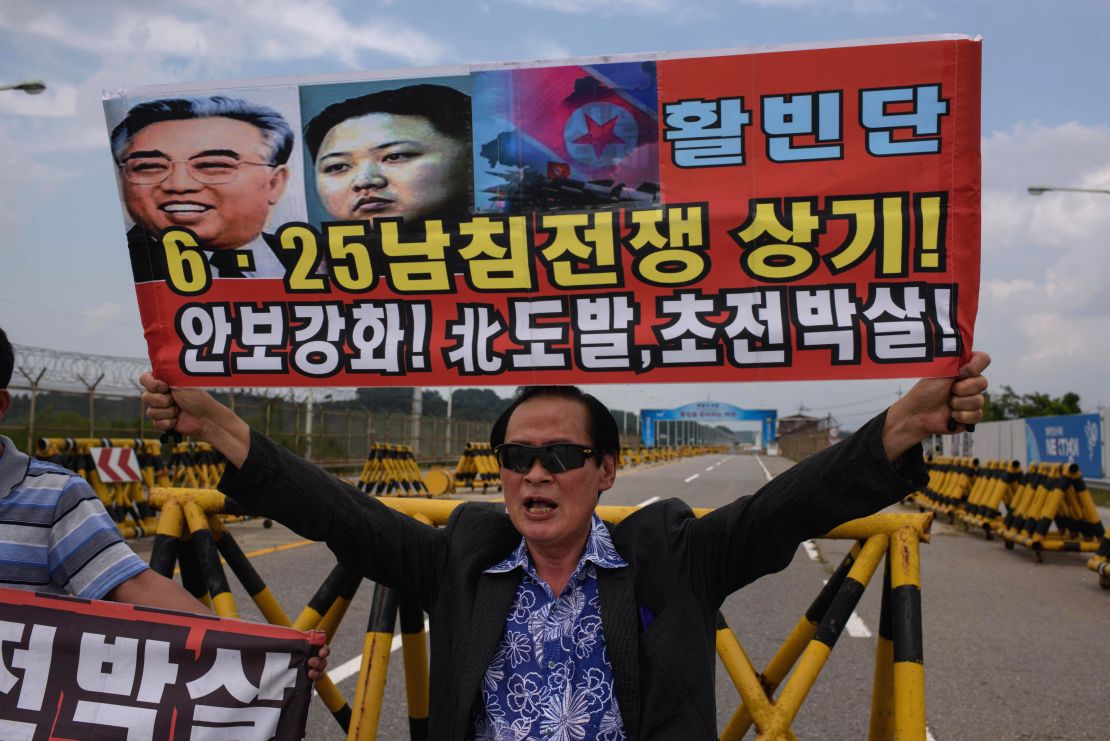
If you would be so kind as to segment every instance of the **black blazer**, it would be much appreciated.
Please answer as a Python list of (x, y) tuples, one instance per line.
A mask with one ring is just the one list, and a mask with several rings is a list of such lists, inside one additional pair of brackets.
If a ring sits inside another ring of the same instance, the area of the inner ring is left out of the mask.
[[(127, 233), (127, 241), (134, 282), (139, 283), (166, 279), (169, 275), (165, 253), (156, 234), (146, 231), (141, 225), (135, 225)], [(263, 239), (287, 271), (291, 269), (292, 264), (296, 259), (296, 254), (281, 249), (274, 234), (262, 233)], [(225, 268), (222, 263), (226, 262), (230, 265), (231, 260), (221, 260), (223, 256), (231, 257), (231, 251), (214, 251), (207, 259), (212, 268), (213, 277), (243, 277), (225, 273), (228, 269), (235, 271), (234, 267)]]
[[(841, 522), (870, 514), (898, 500), (926, 478), (919, 447), (902, 459), (898, 468), (890, 465), (881, 447), (883, 414), (848, 439), (802, 462), (768, 483), (755, 495), (739, 499), (699, 519), (684, 502), (672, 498), (646, 507), (609, 529), (618, 552), (630, 565), (623, 569), (598, 569), (602, 625), (625, 731), (630, 739), (716, 739), (714, 688), (716, 610), (729, 594), (760, 576), (786, 567), (801, 541), (824, 533)], [(373, 580), (414, 595), (431, 618), (430, 739), (468, 739), (483, 676), (501, 638), (522, 572), (518, 569), (504, 574), (484, 574), (484, 570), (504, 559), (521, 542), (506, 513), (476, 503), (457, 507), (445, 528), (431, 528), (401, 514), (281, 448), (257, 432), (252, 432), (249, 455), (240, 471), (228, 466), (219, 488), (252, 512), (276, 519), (307, 538), (326, 541), (341, 563)], [(640, 621), (641, 607), (655, 616), (646, 628)]]

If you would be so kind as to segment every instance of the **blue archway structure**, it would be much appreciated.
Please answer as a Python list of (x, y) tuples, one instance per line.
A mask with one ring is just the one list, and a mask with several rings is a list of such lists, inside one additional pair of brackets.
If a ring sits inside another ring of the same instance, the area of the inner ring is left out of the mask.
[(738, 421), (760, 421), (762, 426), (762, 442), (765, 447), (775, 442), (775, 433), (777, 417), (777, 410), (763, 409), (744, 409), (720, 402), (705, 401), (691, 403), (672, 409), (641, 409), (641, 432), (642, 444), (646, 447), (656, 447), (656, 422), (676, 420), (703, 423), (729, 420)]

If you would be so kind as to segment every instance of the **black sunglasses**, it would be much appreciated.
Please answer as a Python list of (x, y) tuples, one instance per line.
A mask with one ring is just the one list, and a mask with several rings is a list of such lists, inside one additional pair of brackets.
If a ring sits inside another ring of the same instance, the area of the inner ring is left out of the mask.
[(542, 466), (552, 473), (559, 473), (582, 467), (590, 457), (600, 455), (600, 451), (591, 447), (568, 443), (560, 443), (543, 446), (533, 446), (511, 443), (497, 445), (495, 452), (500, 466), (518, 473), (527, 473), (531, 468), (534, 460), (538, 458)]

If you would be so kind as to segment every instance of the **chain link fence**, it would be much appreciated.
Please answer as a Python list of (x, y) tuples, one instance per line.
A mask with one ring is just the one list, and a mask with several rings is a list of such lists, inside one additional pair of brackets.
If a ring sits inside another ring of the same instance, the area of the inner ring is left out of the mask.
[[(288, 448), (335, 471), (359, 469), (374, 442), (411, 446), (421, 465), (454, 465), (466, 443), (488, 441), (490, 422), (426, 415), (374, 412), (360, 405), (353, 389), (240, 389), (214, 391), (215, 396), (234, 410), (249, 424)], [(9, 389), (14, 392), (10, 412), (0, 424), (0, 432), (32, 453), (39, 438), (150, 438), (158, 435), (144, 415), (137, 378), (150, 364), (144, 359), (86, 355), (15, 345), (16, 367)], [(617, 410), (616, 415), (623, 447), (639, 446), (639, 415)]]

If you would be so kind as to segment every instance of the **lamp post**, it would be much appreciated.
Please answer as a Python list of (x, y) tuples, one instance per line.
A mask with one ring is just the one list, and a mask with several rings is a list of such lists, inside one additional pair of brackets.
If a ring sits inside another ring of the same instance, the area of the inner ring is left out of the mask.
[(0, 84), (0, 91), (11, 90), (19, 90), (31, 95), (37, 95), (43, 93), (46, 89), (46, 84), (39, 80), (31, 80), (13, 84)]
[(449, 458), (452, 453), (452, 431), (452, 421), (453, 399), (456, 388), (450, 386), (447, 390), (447, 403), (445, 433), (445, 458)]
[(1028, 186), (1027, 191), (1030, 195), (1039, 196), (1047, 192), (1057, 192), (1055, 191), (1088, 193), (1110, 195), (1110, 190), (1106, 189), (1095, 189), (1064, 187), (1042, 186)]

